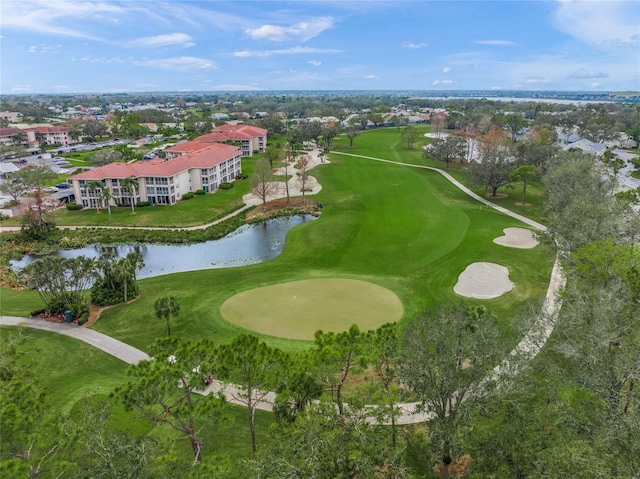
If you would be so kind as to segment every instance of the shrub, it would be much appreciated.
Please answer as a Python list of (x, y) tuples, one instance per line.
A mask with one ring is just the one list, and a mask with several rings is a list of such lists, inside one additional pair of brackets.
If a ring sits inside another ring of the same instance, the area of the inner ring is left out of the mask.
[(195, 195), (205, 195), (206, 193), (204, 189), (200, 189), (195, 191)]
[(240, 180), (244, 180), (248, 178), (249, 177), (245, 174), (240, 174), (236, 176), (236, 179)]
[(220, 189), (227, 190), (233, 188), (233, 184), (234, 183), (224, 182), (220, 184)]
[(192, 192), (188, 192), (182, 196), (182, 200), (188, 200), (194, 198), (195, 194)]
[(72, 202), (66, 204), (66, 209), (70, 211), (74, 211), (83, 209), (83, 206), (79, 204)]
[(151, 201), (141, 201), (136, 203), (136, 207), (142, 208), (143, 207), (147, 207), (151, 206)]

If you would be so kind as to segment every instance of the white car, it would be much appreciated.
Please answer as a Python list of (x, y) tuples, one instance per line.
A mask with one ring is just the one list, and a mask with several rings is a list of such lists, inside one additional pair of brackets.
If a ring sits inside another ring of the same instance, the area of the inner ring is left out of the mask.
[(44, 188), (44, 191), (47, 192), (52, 193), (57, 192), (60, 190), (56, 187), (52, 186), (50, 187)]

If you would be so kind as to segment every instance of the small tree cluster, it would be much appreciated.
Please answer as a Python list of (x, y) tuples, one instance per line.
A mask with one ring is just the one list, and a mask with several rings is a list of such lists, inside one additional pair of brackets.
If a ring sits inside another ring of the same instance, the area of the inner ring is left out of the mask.
[(113, 253), (105, 253), (98, 258), (95, 264), (99, 275), (91, 291), (91, 299), (94, 304), (102, 306), (126, 302), (138, 295), (137, 270), (145, 265), (141, 254), (136, 252), (131, 252), (122, 258), (117, 258)]

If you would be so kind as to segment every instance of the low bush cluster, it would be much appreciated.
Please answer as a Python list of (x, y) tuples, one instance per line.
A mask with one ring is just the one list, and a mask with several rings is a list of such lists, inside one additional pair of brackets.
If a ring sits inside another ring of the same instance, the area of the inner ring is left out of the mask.
[(206, 193), (204, 189), (200, 189), (195, 191), (195, 195), (205, 195)]
[(70, 211), (75, 211), (84, 209), (83, 208), (83, 206), (79, 204), (72, 202), (66, 204), (66, 209)]
[(141, 201), (136, 203), (136, 207), (140, 208), (144, 207), (148, 207), (152, 205), (151, 201)]
[(222, 182), (224, 183), (221, 183), (219, 188), (223, 190), (227, 190), (233, 188), (233, 183), (226, 182)]
[(194, 198), (195, 195), (194, 192), (188, 192), (182, 196), (182, 200), (188, 200)]

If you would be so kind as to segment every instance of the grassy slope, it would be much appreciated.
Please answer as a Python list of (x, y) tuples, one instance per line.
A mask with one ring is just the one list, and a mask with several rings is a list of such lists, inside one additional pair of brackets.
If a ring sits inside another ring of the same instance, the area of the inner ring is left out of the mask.
[[(389, 128), (367, 131), (356, 137), (353, 148), (348, 148), (348, 139), (344, 136), (337, 137), (334, 143), (334, 150), (417, 165), (431, 166), (447, 171), (460, 181), (466, 184), (477, 194), (482, 195), (486, 193), (485, 189), (469, 184), (466, 166), (454, 162), (450, 164), (448, 170), (443, 162), (423, 157), (423, 146), (431, 142), (431, 138), (427, 138), (423, 135), (431, 131), (430, 125), (418, 125), (419, 139), (411, 150), (408, 149), (406, 143), (401, 141), (401, 131), (396, 128)], [(529, 205), (524, 207), (516, 204), (522, 201), (522, 185), (516, 184), (498, 189), (498, 193), (508, 197), (494, 201), (501, 206), (544, 224), (543, 205), (543, 188), (541, 182), (534, 181), (527, 186), (526, 201)]]
[[(0, 333), (3, 337), (18, 332), (27, 340), (19, 348), (23, 354), (23, 361), (30, 366), (43, 388), (50, 394), (51, 402), (62, 414), (76, 415), (80, 403), (90, 396), (104, 398), (116, 388), (127, 382), (126, 370), (127, 364), (78, 340), (64, 336), (43, 331), (11, 327), (0, 327)], [(214, 427), (206, 428), (203, 434), (205, 445), (204, 459), (215, 454), (227, 455), (235, 461), (251, 457), (250, 435), (247, 420), (246, 409), (239, 406), (229, 406), (227, 413), (227, 421)], [(134, 435), (149, 434), (166, 444), (166, 450), (173, 449), (182, 457), (190, 458), (191, 454), (190, 445), (181, 436), (168, 426), (153, 427), (146, 421), (136, 416), (135, 412), (127, 413), (122, 406), (115, 406), (110, 422), (112, 427), (129, 431)], [(257, 440), (259, 444), (267, 440), (268, 426), (273, 420), (273, 415), (263, 411), (256, 411), (256, 428)], [(238, 478), (243, 471), (238, 470)]]
[[(470, 263), (476, 261), (493, 261), (507, 266), (517, 287), (514, 291), (496, 300), (482, 302), (502, 316), (508, 330), (509, 318), (518, 308), (519, 302), (527, 297), (538, 297), (545, 291), (550, 269), (549, 259), (539, 250), (516, 250), (495, 245), (491, 239), (502, 235), (503, 228), (522, 224), (469, 199), (437, 173), (354, 158), (334, 156), (330, 165), (321, 165), (312, 172), (324, 187), (316, 199), (326, 204), (321, 219), (297, 227), (290, 233), (285, 250), (279, 257), (263, 264), (246, 267), (184, 273), (142, 280), (142, 295), (131, 304), (105, 311), (95, 328), (143, 349), (155, 338), (163, 335), (164, 325), (153, 317), (153, 303), (161, 294), (175, 294), (182, 306), (180, 316), (173, 320), (172, 329), (176, 335), (192, 339), (207, 337), (223, 343), (242, 330), (224, 320), (218, 311), (225, 299), (238, 292), (260, 286), (306, 278), (341, 277), (368, 280), (391, 289), (402, 299), (407, 319), (439, 301), (461, 300), (452, 290), (458, 275)], [(267, 337), (270, 343), (289, 350), (305, 347), (305, 343)]]

